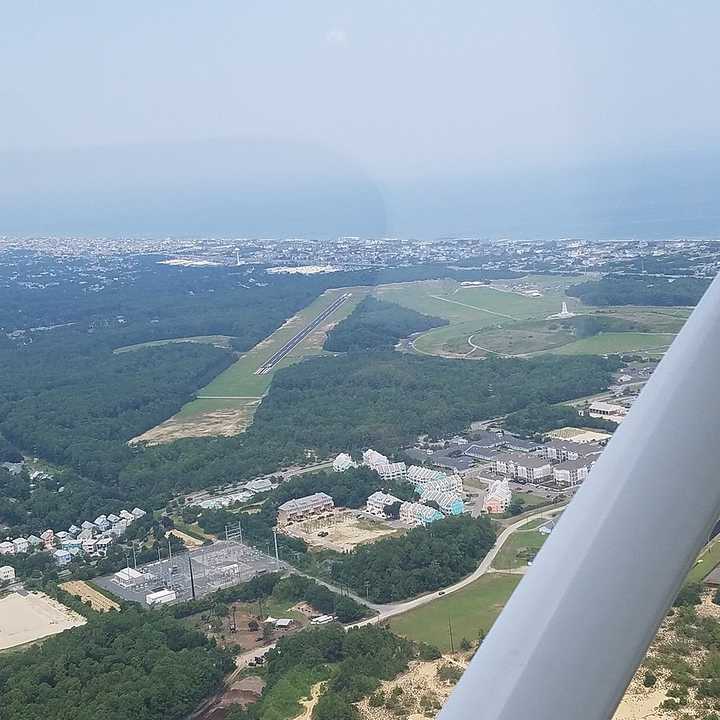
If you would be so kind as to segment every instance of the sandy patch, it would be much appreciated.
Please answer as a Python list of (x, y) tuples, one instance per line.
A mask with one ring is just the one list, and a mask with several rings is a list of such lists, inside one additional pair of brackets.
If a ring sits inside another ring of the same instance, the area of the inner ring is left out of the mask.
[(182, 541), (186, 546), (190, 548), (194, 548), (199, 547), (203, 545), (203, 541), (196, 538), (180, 530), (174, 528), (168, 531), (168, 533), (176, 537)]
[(287, 535), (304, 540), (311, 547), (331, 549), (340, 552), (348, 551), (359, 545), (373, 542), (381, 538), (397, 532), (397, 530), (381, 520), (374, 521), (369, 519), (355, 517), (350, 511), (340, 511), (332, 514), (283, 527), (282, 532)]
[(156, 445), (170, 442), (183, 438), (221, 436), (230, 436), (239, 434), (245, 431), (249, 424), (254, 409), (251, 404), (245, 407), (219, 409), (188, 417), (172, 417), (157, 426), (130, 440), (129, 444), (142, 443), (148, 445)]
[(25, 595), (12, 593), (0, 600), (0, 650), (10, 648), (40, 639), (86, 623), (85, 618), (56, 601), (41, 593), (29, 593)]
[(84, 602), (89, 601), (92, 608), (99, 612), (105, 612), (113, 609), (120, 610), (120, 606), (115, 602), (83, 581), (69, 581), (60, 584), (60, 587), (71, 595), (78, 597)]

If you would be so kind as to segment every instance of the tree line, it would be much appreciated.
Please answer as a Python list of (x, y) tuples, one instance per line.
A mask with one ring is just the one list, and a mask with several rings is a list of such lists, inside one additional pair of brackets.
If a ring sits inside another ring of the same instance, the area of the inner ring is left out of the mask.
[(621, 275), (609, 274), (599, 280), (586, 282), (571, 286), (566, 291), (567, 295), (579, 298), (587, 305), (603, 306), (618, 305), (677, 306), (693, 306), (697, 304), (709, 285), (711, 280), (703, 278), (684, 277), (670, 278), (658, 276), (636, 275)]
[(446, 319), (425, 315), (399, 305), (368, 296), (359, 304), (350, 315), (333, 328), (326, 338), (323, 349), (334, 352), (342, 352), (373, 349), (382, 350), (392, 350), (399, 340), (412, 334), (449, 324)]
[(531, 437), (543, 434), (553, 430), (565, 427), (579, 427), (595, 429), (613, 433), (617, 428), (618, 424), (612, 421), (580, 414), (574, 407), (566, 405), (553, 405), (546, 403), (535, 403), (523, 409), (510, 414), (503, 420), (503, 427), (510, 432), (525, 437)]

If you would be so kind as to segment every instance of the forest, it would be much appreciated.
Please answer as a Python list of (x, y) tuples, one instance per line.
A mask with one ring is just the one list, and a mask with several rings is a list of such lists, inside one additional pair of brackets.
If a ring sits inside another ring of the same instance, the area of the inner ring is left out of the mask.
[(200, 701), (219, 687), (225, 674), (234, 667), (232, 656), (219, 648), (204, 636), (165, 614), (127, 608), (120, 612), (93, 614), (86, 625), (60, 634), (24, 651), (0, 654), (0, 720), (157, 720), (179, 720), (192, 711)]
[[(439, 438), (463, 430), (474, 420), (496, 417), (538, 403), (555, 403), (605, 390), (620, 361), (592, 356), (547, 356), (529, 359), (489, 359), (479, 363), (380, 351), (313, 359), (279, 371), (248, 432), (234, 437), (183, 440), (159, 447), (129, 448), (125, 442), (162, 409), (170, 415), (169, 402), (182, 403), (185, 382), (201, 383), (211, 365), (227, 354), (207, 346), (185, 345), (119, 354), (107, 370), (113, 385), (105, 387), (96, 374), (104, 367), (98, 362), (96, 372), (79, 366), (59, 388), (43, 390), (23, 399), (13, 399), (11, 382), (0, 380), (9, 396), (0, 402), (6, 413), (2, 427), (10, 426), (9, 439), (41, 456), (64, 461), (69, 469), (40, 484), (29, 498), (0, 505), (0, 517), (12, 526), (38, 528), (51, 517), (56, 527), (65, 527), (85, 515), (111, 511), (124, 502), (150, 508), (163, 507), (173, 494), (192, 488), (214, 487), (230, 478), (250, 478), (307, 459), (309, 450), (320, 459), (341, 451), (358, 452), (369, 446), (391, 454), (427, 433)], [(85, 392), (95, 402), (82, 404)], [(122, 367), (128, 372), (111, 372)]]
[(670, 306), (693, 306), (697, 304), (710, 283), (710, 279), (685, 277), (670, 278), (658, 276), (636, 275), (617, 275), (609, 274), (599, 280), (583, 282), (568, 288), (565, 294), (578, 298), (588, 305), (599, 306), (622, 305)]
[(425, 527), (414, 528), (403, 535), (379, 540), (370, 545), (362, 545), (343, 555), (333, 568), (333, 575), (360, 594), (366, 594), (371, 602), (386, 603), (401, 600), (426, 592), (449, 586), (475, 570), (478, 564), (494, 544), (496, 535), (492, 521), (485, 517), (477, 518), (464, 515), (439, 520)]
[(438, 653), (428, 646), (422, 647), (395, 635), (383, 626), (370, 625), (345, 632), (340, 625), (330, 624), (281, 639), (276, 647), (268, 653), (265, 672), (266, 686), (261, 700), (245, 709), (233, 709), (226, 720), (264, 720), (296, 717), (302, 709), (298, 701), (309, 694), (310, 688), (319, 681), (326, 680), (326, 685), (312, 715), (313, 720), (356, 720), (359, 716), (353, 704), (374, 691), (382, 680), (389, 680), (407, 669), (410, 660), (420, 657), (438, 657)]
[(617, 429), (617, 423), (601, 418), (595, 418), (588, 415), (581, 415), (574, 407), (566, 405), (551, 405), (547, 403), (534, 403), (523, 409), (508, 415), (503, 422), (503, 426), (506, 430), (524, 437), (531, 437), (543, 434), (562, 427), (573, 427), (590, 428), (612, 433)]
[(368, 296), (356, 307), (352, 314), (333, 328), (326, 339), (323, 349), (334, 352), (342, 352), (373, 349), (380, 350), (391, 350), (401, 338), (405, 338), (413, 334), (449, 324), (446, 319), (429, 316), (393, 303), (387, 302)]

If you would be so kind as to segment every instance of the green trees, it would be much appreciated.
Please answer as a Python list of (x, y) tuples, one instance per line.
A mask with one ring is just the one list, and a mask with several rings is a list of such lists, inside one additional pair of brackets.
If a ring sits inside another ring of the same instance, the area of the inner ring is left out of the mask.
[(91, 617), (85, 626), (60, 634), (29, 650), (0, 656), (0, 720), (23, 720), (49, 717), (55, 720), (94, 720), (101, 717), (111, 720), (149, 720), (159, 717), (177, 720), (192, 711), (199, 701), (218, 687), (223, 677), (233, 666), (231, 657), (201, 635), (164, 614), (125, 609), (122, 613), (108, 613)]
[(404, 307), (368, 296), (357, 306), (351, 315), (339, 323), (328, 335), (323, 348), (333, 352), (345, 352), (355, 350), (380, 349), (391, 350), (399, 340), (412, 334), (448, 324), (446, 319), (428, 316)]
[(579, 427), (592, 428), (612, 432), (617, 428), (617, 423), (600, 418), (595, 418), (588, 415), (580, 415), (575, 408), (565, 405), (552, 405), (546, 402), (532, 404), (507, 416), (503, 422), (503, 427), (511, 432), (522, 436), (529, 437), (546, 433), (552, 430), (564, 427)]
[(437, 521), (429, 526), (414, 529), (402, 536), (377, 541), (370, 546), (359, 546), (350, 553), (342, 556), (333, 568), (334, 576), (360, 593), (364, 593), (367, 586), (370, 601), (381, 603), (392, 602), (449, 585), (473, 571), (495, 542), (495, 532), (491, 521), (485, 517), (476, 519), (465, 515)]
[(596, 281), (590, 281), (571, 286), (565, 294), (579, 298), (588, 305), (605, 306), (611, 305), (694, 306), (698, 302), (709, 285), (710, 280), (702, 278), (681, 277), (677, 278), (668, 278), (657, 276), (635, 275), (614, 275), (610, 274)]

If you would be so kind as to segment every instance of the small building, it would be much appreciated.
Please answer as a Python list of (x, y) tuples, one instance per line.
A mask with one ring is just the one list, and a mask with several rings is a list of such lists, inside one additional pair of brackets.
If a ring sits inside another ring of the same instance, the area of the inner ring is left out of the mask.
[(260, 478), (247, 482), (244, 487), (249, 491), (256, 493), (260, 493), (269, 492), (273, 486), (271, 481), (267, 478)]
[(369, 513), (378, 517), (387, 518), (386, 510), (390, 505), (403, 502), (393, 495), (378, 491), (369, 496), (367, 500), (366, 511)]
[(46, 549), (50, 549), (54, 547), (54, 533), (52, 529), (48, 529), (41, 534), (40, 538), (44, 544)]
[(363, 452), (363, 464), (373, 469), (374, 469), (379, 465), (385, 465), (389, 464), (389, 459), (384, 455), (370, 448)]
[(111, 523), (111, 525), (116, 523), (120, 521), (122, 519), (117, 515), (113, 513), (112, 513), (107, 516), (107, 520)]
[(490, 485), (483, 501), (482, 511), (486, 513), (499, 514), (506, 512), (512, 500), (512, 493), (509, 486), (509, 481), (506, 479), (493, 481)]
[(421, 503), (411, 502), (405, 502), (401, 504), (399, 516), (401, 521), (412, 527), (427, 525), (444, 517), (442, 513), (435, 509)]
[(0, 566), (0, 582), (6, 582), (15, 580), (16, 575), (15, 570), (12, 566), (4, 565), (6, 566)]
[(77, 540), (83, 542), (94, 537), (95, 533), (91, 530), (83, 530), (77, 534)]
[(171, 589), (164, 589), (146, 594), (145, 599), (146, 604), (151, 607), (155, 605), (160, 605), (170, 603), (176, 601), (177, 597), (176, 591)]
[(36, 549), (41, 546), (43, 542), (41, 538), (32, 534), (27, 537), (30, 546), (34, 549)]
[(71, 535), (76, 536), (81, 532), (81, 528), (74, 524), (69, 527), (67, 532)]
[[(89, 530), (94, 532), (97, 529), (94, 523), (91, 522), (86, 520), (81, 523), (81, 526), (82, 530)], [(58, 535), (60, 535), (59, 532)]]
[(91, 537), (91, 538), (83, 540), (81, 546), (83, 553), (87, 555), (95, 555), (98, 541), (97, 539)]
[(347, 453), (339, 453), (333, 462), (333, 470), (336, 472), (344, 472), (349, 469), (353, 467), (357, 467), (357, 463), (354, 462), (351, 456)]
[(0, 542), (0, 555), (15, 555), (16, 551), (14, 543), (9, 541)]
[(135, 507), (131, 512), (134, 518), (138, 519), (146, 515), (146, 511), (143, 510), (137, 507)]
[(122, 509), (119, 513), (120, 517), (124, 519), (129, 522), (131, 522), (135, 519), (133, 515), (128, 511), (126, 509)]
[(311, 516), (334, 510), (334, 503), (333, 498), (325, 493), (320, 492), (307, 496), (287, 501), (279, 506), (277, 520), (279, 525), (283, 525)]
[(57, 549), (53, 554), (53, 558), (56, 564), (61, 567), (68, 565), (72, 561), (73, 557), (72, 553), (68, 550), (64, 549)]
[(406, 479), (407, 473), (407, 468), (405, 462), (396, 462), (376, 465), (373, 469), (377, 472), (384, 481), (389, 482), (398, 482)]
[(94, 524), (100, 532), (104, 532), (110, 529), (112, 524), (105, 515), (97, 517)]
[(15, 547), (15, 553), (27, 553), (30, 548), (29, 542), (26, 538), (18, 537), (12, 541)]
[(618, 423), (622, 421), (627, 413), (627, 408), (622, 405), (600, 401), (595, 401), (588, 407), (587, 414), (592, 417), (607, 419)]
[(127, 567), (113, 574), (113, 580), (120, 585), (124, 587), (132, 587), (142, 583), (147, 579), (144, 574), (132, 568)]
[(112, 538), (108, 537), (105, 537), (98, 539), (95, 548), (95, 552), (97, 556), (102, 557), (106, 557), (107, 553), (110, 546), (113, 542)]
[(125, 519), (122, 519), (117, 522), (113, 524), (109, 531), (112, 536), (118, 538), (125, 534), (129, 523), (129, 521)]

